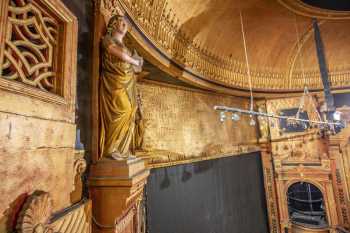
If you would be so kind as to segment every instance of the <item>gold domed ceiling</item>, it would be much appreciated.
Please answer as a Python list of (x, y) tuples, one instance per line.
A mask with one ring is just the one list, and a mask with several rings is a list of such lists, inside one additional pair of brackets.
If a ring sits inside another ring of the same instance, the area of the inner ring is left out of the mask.
[[(249, 0), (245, 1), (233, 0), (169, 0), (169, 8), (173, 10), (179, 20), (180, 27), (194, 40), (203, 45), (215, 54), (225, 57), (230, 57), (244, 64), (244, 52), (239, 15), (239, 11), (242, 11), (248, 49), (249, 60), (252, 70), (269, 74), (284, 75), (287, 82), (290, 73), (297, 74), (301, 72), (300, 61), (298, 55), (296, 25), (299, 32), (299, 38), (308, 37), (301, 41), (302, 49), (300, 53), (304, 64), (304, 69), (309, 77), (318, 73), (318, 66), (312, 27), (311, 18), (296, 15), (275, 0)], [(331, 74), (335, 71), (350, 71), (350, 20), (320, 20), (320, 26), (328, 64)]]
[[(253, 89), (258, 92), (278, 92), (299, 91), (303, 89), (305, 80), (310, 89), (322, 89), (322, 83), (320, 78), (312, 25), (312, 17), (318, 17), (332, 88), (350, 87), (350, 12), (342, 12), (322, 9), (307, 5), (300, 0), (151, 0), (120, 0), (130, 16), (155, 46), (187, 71), (201, 78), (219, 86), (238, 89), (249, 89), (249, 81), (247, 75), (239, 12), (242, 12), (252, 78)], [(297, 43), (299, 34), (300, 44)]]
[[(186, 32), (189, 37), (201, 44), (214, 53), (226, 57), (230, 57), (244, 63), (244, 52), (239, 15), (239, 9), (242, 11), (247, 43), (248, 49), (248, 54), (251, 65), (254, 70), (267, 70), (279, 73), (286, 72), (290, 67), (290, 63), (296, 51), (294, 51), (297, 42), (296, 27), (296, 15), (273, 0), (249, 0), (239, 4), (239, 0), (169, 0), (169, 8), (173, 10), (179, 20), (180, 28)], [(348, 45), (350, 41), (350, 20), (345, 21), (321, 21), (321, 30), (327, 56), (330, 67), (342, 69), (345, 65), (350, 65), (350, 46)], [(311, 27), (311, 18), (297, 16), (297, 24), (300, 38), (306, 33), (312, 35), (302, 44), (303, 50), (301, 52), (305, 65), (305, 69), (309, 71), (316, 71), (318, 67), (316, 53), (314, 49), (313, 31), (310, 31)], [(298, 71), (300, 67), (294, 67)]]

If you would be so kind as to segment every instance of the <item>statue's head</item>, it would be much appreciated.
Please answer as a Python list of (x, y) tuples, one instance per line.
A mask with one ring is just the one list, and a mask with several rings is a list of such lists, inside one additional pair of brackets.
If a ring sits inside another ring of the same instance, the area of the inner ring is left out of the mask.
[(118, 33), (124, 35), (125, 35), (128, 29), (128, 26), (124, 18), (124, 16), (120, 15), (114, 15), (109, 21), (107, 28), (107, 35), (108, 33), (111, 37), (112, 36), (116, 33)]

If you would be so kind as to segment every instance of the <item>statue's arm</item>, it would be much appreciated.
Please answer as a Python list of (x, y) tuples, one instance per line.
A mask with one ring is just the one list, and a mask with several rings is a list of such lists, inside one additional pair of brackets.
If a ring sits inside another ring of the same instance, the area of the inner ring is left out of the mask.
[(109, 52), (120, 59), (135, 66), (141, 66), (141, 62), (143, 61), (135, 59), (127, 54), (124, 50), (124, 49), (119, 46), (115, 44), (110, 44), (107, 49), (108, 49)]

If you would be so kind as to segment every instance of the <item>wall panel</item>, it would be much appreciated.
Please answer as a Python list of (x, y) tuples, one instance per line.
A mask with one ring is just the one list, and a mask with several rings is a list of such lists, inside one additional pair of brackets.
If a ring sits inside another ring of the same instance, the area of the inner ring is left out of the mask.
[(28, 197), (39, 190), (51, 194), (53, 205), (52, 211), (56, 212), (71, 205), (71, 193), (74, 189), (75, 171), (74, 173), (76, 127), (75, 122), (77, 27), (77, 21), (75, 17), (65, 6), (61, 0), (44, 0), (22, 1), (9, 0), (0, 2), (0, 17), (2, 28), (0, 32), (0, 50), (0, 181), (0, 232), (13, 232), (18, 218), (19, 213)]
[(173, 162), (192, 159), (199, 159), (232, 155), (253, 150), (256, 142), (256, 128), (249, 125), (248, 117), (242, 116), (240, 121), (232, 122), (231, 115), (227, 113), (227, 119), (223, 124), (219, 120), (219, 113), (213, 109), (215, 105), (225, 105), (243, 108), (247, 108), (248, 103), (247, 99), (191, 90), (178, 87), (168, 86), (147, 82), (143, 82), (138, 85), (142, 104), (143, 117), (146, 124), (144, 142), (145, 156), (150, 159), (150, 163)]

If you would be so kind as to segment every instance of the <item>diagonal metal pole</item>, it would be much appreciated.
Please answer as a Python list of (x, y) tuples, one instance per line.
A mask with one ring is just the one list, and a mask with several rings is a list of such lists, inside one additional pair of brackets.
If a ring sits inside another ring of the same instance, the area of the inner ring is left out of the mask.
[(324, 89), (325, 99), (326, 101), (328, 114), (327, 115), (328, 120), (333, 121), (333, 113), (335, 110), (334, 104), (334, 100), (333, 96), (331, 92), (331, 88), (328, 71), (325, 55), (324, 50), (324, 48), (318, 23), (316, 19), (313, 19), (314, 36), (315, 40), (317, 55), (319, 66), (322, 81)]

